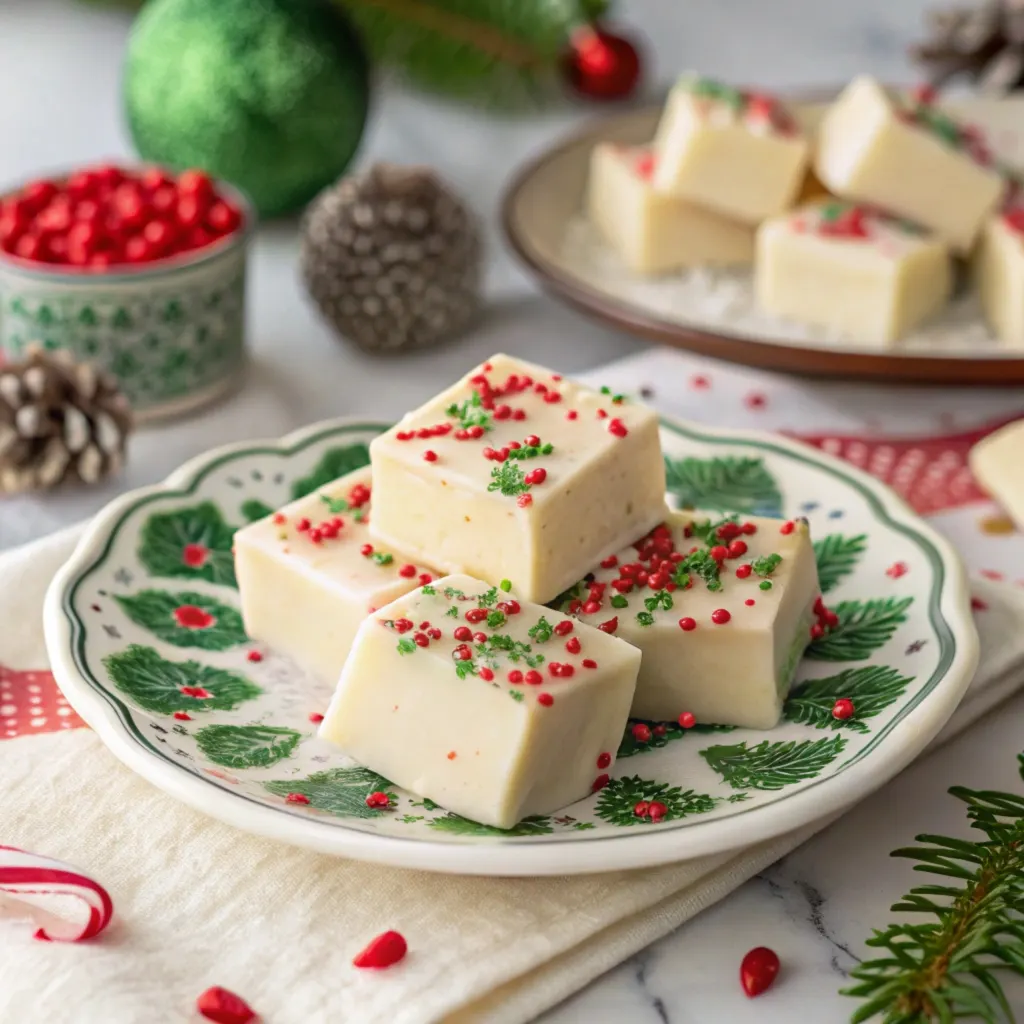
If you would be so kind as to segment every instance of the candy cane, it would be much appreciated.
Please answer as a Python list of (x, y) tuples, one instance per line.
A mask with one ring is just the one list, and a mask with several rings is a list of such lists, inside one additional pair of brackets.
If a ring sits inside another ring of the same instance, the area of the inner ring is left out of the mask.
[(64, 918), (67, 923), (79, 929), (66, 935), (50, 935), (42, 927), (36, 931), (35, 938), (47, 941), (82, 941), (98, 935), (109, 923), (113, 914), (113, 904), (107, 891), (98, 883), (64, 862), (26, 852), (16, 848), (0, 845), (0, 891), (19, 896), (55, 895), (76, 897), (89, 907), (89, 916), (84, 925), (78, 926)]

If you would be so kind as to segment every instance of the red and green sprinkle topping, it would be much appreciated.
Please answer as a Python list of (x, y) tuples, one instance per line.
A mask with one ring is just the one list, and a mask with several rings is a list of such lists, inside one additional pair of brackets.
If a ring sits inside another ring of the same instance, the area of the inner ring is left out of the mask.
[(916, 127), (942, 142), (951, 149), (967, 156), (978, 165), (987, 168), (993, 166), (994, 158), (983, 132), (976, 125), (964, 124), (955, 120), (936, 106), (937, 92), (933, 87), (925, 86), (914, 90), (908, 98), (905, 104), (898, 109), (897, 116), (905, 123)]
[(704, 76), (695, 76), (681, 79), (680, 86), (701, 99), (722, 104), (732, 110), (736, 117), (752, 125), (763, 127), (784, 135), (796, 134), (797, 128), (795, 121), (778, 99), (767, 94), (741, 90)]

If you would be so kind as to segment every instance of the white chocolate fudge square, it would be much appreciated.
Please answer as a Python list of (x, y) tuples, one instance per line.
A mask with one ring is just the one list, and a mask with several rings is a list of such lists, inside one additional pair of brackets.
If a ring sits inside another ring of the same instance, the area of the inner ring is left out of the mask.
[(969, 251), (986, 216), (996, 208), (1007, 185), (976, 129), (961, 125), (934, 106), (928, 93), (906, 101), (896, 99), (869, 76), (855, 79), (838, 98), (819, 128), (815, 165), (820, 180), (836, 195), (877, 206), (929, 228), (961, 253)]
[(528, 815), (550, 813), (584, 797), (605, 783), (626, 722), (640, 663), (640, 652), (625, 642), (467, 576), (452, 575), (402, 597), (367, 619), (361, 627), (319, 734), (358, 761), (397, 784), (469, 819), (508, 829)]
[(753, 261), (754, 235), (751, 228), (654, 189), (651, 179), (654, 162), (650, 147), (624, 147), (602, 142), (594, 148), (591, 159), (587, 203), (588, 216), (617, 251), (630, 269), (639, 274), (655, 274), (696, 266), (746, 265)]
[(1018, 420), (994, 432), (976, 444), (971, 450), (969, 457), (970, 468), (981, 487), (1003, 508), (1020, 530), (1024, 532), (1024, 420)]
[(1024, 207), (1015, 207), (989, 218), (984, 227), (975, 256), (975, 276), (985, 318), (991, 330), (1004, 345), (1015, 348), (1024, 348)]
[(371, 470), (365, 466), (288, 505), (275, 514), (239, 530), (234, 537), (235, 563), (245, 627), (250, 637), (289, 657), (324, 681), (336, 682), (360, 623), (370, 612), (434, 578), (434, 571), (422, 563), (415, 565), (396, 553), (373, 543), (368, 529), (371, 506)]
[(802, 186), (809, 158), (809, 144), (785, 106), (773, 97), (745, 92), (702, 77), (686, 76), (671, 91), (655, 136), (654, 188), (750, 225), (788, 209)]
[(660, 521), (664, 512), (664, 472), (656, 416), (650, 409), (613, 395), (590, 390), (534, 365), (499, 354), (371, 442), (375, 503), (371, 529), (382, 541), (449, 572), (463, 572), (492, 582), (509, 577), (523, 597), (543, 604), (578, 579), (606, 549), (623, 545)]
[(643, 656), (631, 716), (654, 721), (674, 720), (689, 711), (700, 723), (771, 729), (777, 723), (798, 663), (817, 624), (823, 629), (827, 612), (820, 603), (816, 563), (806, 522), (749, 517), (724, 519), (678, 512), (637, 542), (602, 560), (593, 574), (560, 600), (561, 609), (640, 648)]
[(912, 225), (839, 200), (808, 206), (764, 223), (758, 231), (754, 286), (757, 301), (764, 310), (779, 317), (829, 329), (860, 346), (888, 346), (947, 303), (952, 287), (951, 259), (945, 245)]

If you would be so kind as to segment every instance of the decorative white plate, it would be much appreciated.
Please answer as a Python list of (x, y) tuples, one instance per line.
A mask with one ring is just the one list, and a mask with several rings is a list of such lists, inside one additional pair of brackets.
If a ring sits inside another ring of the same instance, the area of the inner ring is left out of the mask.
[[(636, 744), (628, 728), (606, 789), (554, 815), (530, 818), (508, 833), (467, 821), (392, 786), (317, 738), (309, 717), (325, 709), (331, 692), (284, 658), (252, 645), (243, 632), (230, 553), (235, 527), (366, 462), (368, 442), (385, 424), (338, 421), (313, 427), (278, 442), (223, 448), (190, 462), (163, 484), (126, 495), (98, 516), (49, 590), (44, 617), (53, 673), (74, 708), (125, 764), (172, 795), (241, 829), (325, 852), (407, 867), (468, 874), (568, 874), (647, 866), (727, 850), (785, 832), (852, 803), (886, 781), (914, 758), (951, 715), (973, 675), (978, 651), (964, 572), (948, 544), (920, 521), (888, 490), (851, 467), (794, 443), (753, 433), (727, 432), (664, 420), (662, 434), (674, 502), (769, 515), (807, 516), (812, 526), (826, 598), (842, 625), (816, 645), (802, 665), (781, 726), (766, 732), (664, 724), (647, 744)], [(665, 802), (669, 813), (658, 825), (633, 816), (633, 804), (642, 799)], [(394, 810), (370, 809), (364, 797), (377, 788), (394, 793)], [(853, 698), (857, 715), (840, 723), (829, 712), (837, 697)]]
[[(601, 140), (633, 145), (650, 141), (661, 112), (659, 108), (627, 111), (603, 119), (555, 145), (519, 170), (507, 189), (503, 205), (503, 228), (512, 247), (545, 288), (585, 313), (614, 326), (665, 343), (740, 362), (786, 371), (954, 384), (979, 383), (1002, 385), (1024, 382), (1024, 352), (1000, 344), (986, 328), (976, 296), (964, 290), (941, 315), (928, 321), (893, 348), (885, 349), (761, 313), (754, 300), (751, 271), (700, 268), (651, 278), (631, 273), (583, 215), (582, 208), (591, 150)], [(980, 126), (998, 157), (1014, 167), (1024, 163), (1024, 98), (969, 98), (949, 105), (964, 120)], [(825, 110), (825, 105), (803, 103), (793, 110), (811, 133)]]

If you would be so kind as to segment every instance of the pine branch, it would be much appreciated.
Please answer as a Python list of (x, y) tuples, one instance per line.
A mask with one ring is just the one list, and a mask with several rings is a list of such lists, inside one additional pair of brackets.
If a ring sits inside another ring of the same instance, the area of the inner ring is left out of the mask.
[[(986, 837), (975, 841), (926, 834), (915, 837), (919, 846), (897, 849), (892, 855), (917, 861), (914, 870), (954, 880), (949, 884), (929, 884), (916, 887), (891, 908), (893, 912), (928, 915), (935, 920), (916, 924), (894, 924), (873, 934), (866, 944), (885, 953), (861, 964), (850, 973), (858, 983), (842, 993), (865, 1000), (852, 1017), (852, 1024), (879, 1017), (884, 1024), (912, 1024), (972, 1017), (994, 1024), (1016, 1020), (998, 977), (1005, 970), (1024, 975), (1024, 797), (1014, 794), (953, 787), (949, 792), (967, 805), (970, 824)], [(1024, 754), (1017, 757), (1024, 777)]]

